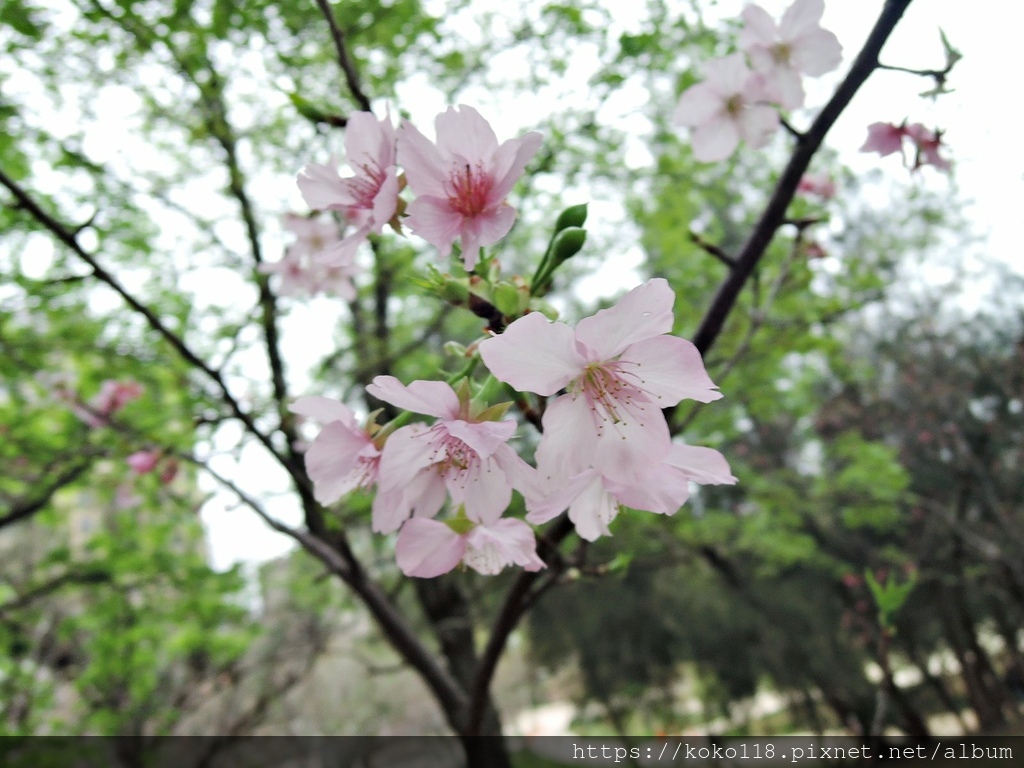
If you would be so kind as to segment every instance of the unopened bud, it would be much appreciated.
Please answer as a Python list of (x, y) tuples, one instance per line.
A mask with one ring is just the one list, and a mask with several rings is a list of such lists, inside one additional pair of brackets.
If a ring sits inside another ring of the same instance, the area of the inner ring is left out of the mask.
[(467, 353), (467, 348), (463, 345), (455, 341), (448, 341), (444, 343), (443, 348), (445, 354), (452, 357), (466, 357)]
[(569, 227), (560, 232), (557, 236), (554, 242), (552, 251), (553, 259), (555, 264), (560, 264), (577, 254), (582, 248), (586, 239), (586, 231), (578, 227)]
[(587, 203), (568, 207), (561, 213), (556, 221), (555, 228), (556, 233), (560, 232), (565, 229), (572, 227), (580, 228), (585, 224), (587, 216)]

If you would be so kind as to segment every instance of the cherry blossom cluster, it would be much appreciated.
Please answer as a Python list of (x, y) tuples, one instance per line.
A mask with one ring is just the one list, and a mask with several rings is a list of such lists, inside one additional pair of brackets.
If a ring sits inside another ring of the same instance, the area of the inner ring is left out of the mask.
[(129, 403), (141, 397), (144, 391), (140, 383), (131, 379), (118, 380), (108, 379), (102, 382), (99, 390), (89, 401), (83, 402), (66, 384), (59, 384), (54, 387), (54, 393), (60, 399), (70, 404), (71, 410), (88, 426), (96, 428), (108, 425), (112, 417)]
[[(688, 398), (707, 403), (721, 397), (705, 370), (698, 351), (690, 342), (670, 335), (674, 294), (664, 279), (653, 279), (628, 293), (618, 304), (581, 321), (575, 329), (532, 311), (477, 345), (480, 357), (494, 377), (520, 391), (555, 397), (546, 407), (534, 468), (508, 444), (517, 431), (517, 421), (504, 417), (510, 402), (490, 406), (473, 398), (469, 381), (462, 378), (457, 389), (445, 382), (420, 380), (404, 385), (392, 376), (379, 376), (366, 388), (369, 394), (404, 411), (431, 417), (434, 422), (377, 426), (375, 416), (361, 426), (348, 406), (324, 397), (304, 397), (295, 402), (291, 410), (324, 425), (306, 453), (306, 465), (317, 501), (326, 505), (359, 488), (376, 490), (371, 510), (373, 531), (398, 534), (395, 554), (400, 569), (409, 576), (433, 577), (463, 564), (487, 575), (514, 564), (532, 571), (543, 567), (531, 525), (546, 522), (566, 510), (581, 537), (591, 541), (609, 533), (609, 525), (623, 506), (671, 515), (687, 500), (691, 483), (735, 483), (725, 459), (716, 450), (673, 443), (662, 411)], [(525, 498), (526, 521), (506, 515), (515, 490)], [(436, 519), (447, 503), (449, 515), (443, 520)]]
[[(261, 272), (281, 274), (280, 294), (325, 292), (354, 299), (355, 252), (360, 244), (389, 224), (400, 234), (405, 226), (437, 248), (441, 258), (447, 258), (458, 240), (466, 271), (472, 271), (477, 265), (481, 248), (496, 243), (510, 231), (517, 213), (505, 200), (541, 144), (541, 135), (534, 132), (500, 144), (488, 122), (472, 107), (461, 105), (436, 116), (437, 142), (432, 142), (407, 120), (396, 131), (388, 117), (378, 119), (367, 111), (354, 114), (347, 124), (345, 151), (351, 175), (342, 176), (334, 160), (329, 164), (308, 163), (299, 173), (297, 184), (305, 201), (313, 211), (337, 213), (350, 232), (343, 237), (335, 221), (287, 215), (284, 224), (297, 238), (281, 261), (261, 266)], [(409, 203), (400, 195), (407, 186), (417, 196)]]
[(861, 149), (862, 152), (878, 152), (882, 157), (899, 152), (907, 164), (905, 145), (908, 140), (914, 152), (912, 170), (916, 170), (925, 165), (931, 165), (940, 170), (947, 171), (951, 168), (950, 162), (939, 154), (942, 146), (942, 135), (940, 131), (933, 131), (918, 123), (909, 124), (905, 121), (899, 125), (883, 122), (875, 122), (868, 127), (868, 137)]
[(835, 35), (819, 26), (824, 9), (823, 0), (795, 0), (778, 23), (760, 6), (749, 4), (742, 13), (744, 27), (739, 38), (740, 51), (704, 64), (704, 81), (688, 88), (680, 98), (673, 116), (675, 124), (693, 129), (691, 139), (694, 156), (700, 161), (719, 161), (730, 157), (742, 140), (753, 148), (764, 147), (780, 126), (779, 109), (791, 110), (803, 106), (805, 97), (802, 81), (804, 75), (816, 77), (836, 69), (842, 59), (842, 48)]

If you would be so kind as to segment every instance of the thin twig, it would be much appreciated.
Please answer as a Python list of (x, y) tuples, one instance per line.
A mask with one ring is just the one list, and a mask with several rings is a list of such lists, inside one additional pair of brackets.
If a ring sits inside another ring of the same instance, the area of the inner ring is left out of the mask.
[(888, 0), (848, 74), (806, 133), (802, 135), (760, 218), (736, 259), (736, 266), (724, 280), (703, 319), (693, 339), (694, 343), (702, 354), (706, 354), (721, 333), (725, 323), (738, 298), (739, 294), (785, 218), (785, 213), (795, 194), (798, 184), (831, 127), (861, 86), (878, 66), (878, 54), (912, 0)]
[(317, 0), (317, 4), (329, 26), (336, 51), (339, 65), (343, 73), (350, 92), (359, 105), (361, 110), (367, 112), (372, 111), (369, 99), (362, 89), (359, 80), (358, 74), (348, 52), (345, 40), (345, 36), (327, 0)]
[(698, 233), (691, 231), (689, 235), (691, 241), (703, 250), (719, 260), (731, 269), (736, 268), (736, 262), (734, 258), (718, 246), (705, 239)]

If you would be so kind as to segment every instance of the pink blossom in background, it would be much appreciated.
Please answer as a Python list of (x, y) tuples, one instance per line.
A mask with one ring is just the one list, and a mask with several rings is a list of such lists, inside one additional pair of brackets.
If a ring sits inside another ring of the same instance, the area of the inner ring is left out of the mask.
[(154, 450), (144, 450), (133, 453), (126, 458), (126, 462), (133, 471), (138, 474), (146, 474), (153, 471), (159, 462), (161, 457), (161, 452)]
[(143, 387), (137, 382), (130, 379), (118, 381), (108, 379), (102, 382), (99, 392), (84, 406), (76, 404), (72, 406), (75, 414), (91, 427), (99, 427), (108, 423), (108, 419), (120, 410), (128, 403), (141, 397), (143, 393)]
[(677, 125), (693, 128), (691, 143), (695, 159), (707, 162), (724, 160), (733, 153), (742, 139), (755, 149), (765, 146), (780, 125), (776, 110), (764, 102), (768, 99), (763, 76), (751, 72), (744, 61), (743, 55), (738, 53), (705, 63), (704, 69), (705, 80), (692, 86), (682, 94), (673, 114), (673, 122)]
[(515, 420), (477, 421), (469, 414), (469, 403), (462, 401), (449, 384), (437, 381), (415, 381), (407, 386), (390, 376), (377, 376), (366, 389), (369, 394), (405, 410), (432, 416), (439, 419), (431, 426), (415, 424), (399, 428), (388, 439), (381, 455), (379, 485), (381, 490), (402, 497), (388, 507), (374, 508), (374, 531), (391, 532), (410, 516), (435, 517), (449, 494), (455, 506), (464, 505), (467, 517), (474, 522), (490, 524), (498, 520), (509, 504), (513, 488), (521, 488), (532, 481), (532, 470), (507, 443), (517, 428)]
[(409, 206), (407, 222), (414, 233), (437, 247), (443, 259), (449, 255), (455, 240), (460, 239), (463, 259), (467, 271), (473, 271), (478, 260), (480, 248), (497, 242), (510, 231), (517, 213), (505, 200), (540, 146), (543, 137), (535, 132), (499, 144), (490, 124), (472, 107), (461, 105), (457, 109), (450, 107), (436, 118), (436, 144), (427, 139), (417, 128), (407, 121), (403, 122), (398, 131), (398, 154), (410, 187), (417, 197)]
[(320, 396), (310, 396), (297, 399), (289, 408), (292, 412), (314, 420), (324, 425), (305, 454), (306, 471), (314, 485), (314, 497), (320, 503), (326, 505), (332, 504), (348, 493), (358, 488), (370, 489), (377, 482), (381, 451), (367, 431), (358, 425), (352, 411), (341, 402)]
[(172, 459), (166, 462), (160, 473), (159, 478), (160, 483), (166, 485), (172, 482), (178, 474), (178, 462)]
[(835, 35), (819, 26), (824, 10), (823, 0), (796, 0), (785, 12), (778, 25), (764, 9), (757, 5), (747, 5), (742, 14), (745, 25), (739, 37), (740, 48), (747, 53), (754, 71), (760, 73), (765, 79), (766, 92), (783, 108), (792, 109), (802, 106), (805, 98), (801, 79), (802, 75), (819, 76), (835, 69), (842, 61), (842, 47)]
[(897, 126), (891, 123), (881, 122), (875, 122), (868, 126), (868, 138), (859, 150), (863, 152), (877, 152), (883, 157), (893, 153), (902, 151), (904, 138), (907, 134), (905, 124)]
[(445, 523), (425, 518), (412, 518), (403, 525), (396, 543), (396, 560), (400, 569), (408, 576), (431, 578), (452, 571), (460, 562), (484, 575), (495, 575), (509, 565), (518, 565), (529, 571), (536, 571), (546, 566), (536, 553), (536, 540), (530, 526), (521, 520), (505, 518), (486, 524), (475, 525), (465, 533), (458, 533)]
[(478, 345), (481, 357), (493, 376), (519, 390), (550, 396), (564, 388), (568, 392), (549, 403), (543, 417), (544, 434), (537, 450), (537, 461), (553, 472), (568, 479), (594, 466), (602, 475), (621, 483), (634, 484), (667, 457), (671, 441), (662, 409), (676, 405), (683, 397), (707, 403), (722, 397), (707, 374), (699, 353), (691, 342), (667, 334), (672, 330), (674, 294), (664, 279), (655, 278), (629, 292), (615, 305), (579, 322), (575, 330), (561, 322), (551, 322), (540, 313), (530, 313), (512, 323), (502, 334), (485, 340)]
[(357, 293), (352, 279), (359, 273), (355, 260), (356, 252), (361, 241), (356, 238), (341, 239), (337, 224), (333, 221), (287, 214), (282, 219), (285, 228), (296, 235), (296, 240), (287, 250), (284, 257), (278, 262), (260, 264), (261, 273), (282, 275), (277, 294), (284, 296), (302, 294), (314, 295), (321, 293), (337, 296), (347, 301), (354, 299)]
[(306, 203), (314, 210), (338, 210), (357, 231), (350, 237), (361, 240), (369, 233), (380, 233), (386, 223), (392, 220), (397, 210), (399, 190), (398, 172), (395, 166), (396, 152), (395, 131), (388, 117), (379, 120), (369, 112), (357, 112), (349, 118), (345, 131), (346, 161), (355, 174), (348, 177), (340, 176), (333, 161), (330, 165), (309, 163), (299, 173), (297, 184)]
[(800, 193), (814, 195), (826, 200), (834, 198), (836, 193), (836, 186), (832, 179), (827, 176), (804, 175), (801, 179), (797, 187), (797, 192)]
[(617, 482), (591, 467), (565, 481), (557, 473), (547, 472), (542, 463), (537, 472), (541, 477), (535, 491), (527, 497), (528, 521), (534, 524), (545, 523), (566, 509), (581, 538), (592, 541), (603, 535), (610, 535), (609, 525), (619, 512), (620, 505), (661, 514), (674, 515), (689, 497), (689, 483), (712, 484), (732, 484), (736, 482), (724, 457), (717, 451), (703, 447), (672, 444), (665, 459), (651, 469), (642, 477), (630, 483)]
[(938, 154), (942, 145), (940, 132), (930, 130), (920, 123), (915, 123), (906, 127), (906, 134), (914, 143), (916, 148), (915, 169), (925, 165), (931, 165), (940, 170), (947, 171), (951, 168), (950, 162)]

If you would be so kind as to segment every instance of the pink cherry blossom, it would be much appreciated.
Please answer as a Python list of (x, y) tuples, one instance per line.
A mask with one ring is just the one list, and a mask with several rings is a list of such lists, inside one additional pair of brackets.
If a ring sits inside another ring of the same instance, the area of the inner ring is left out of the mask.
[(466, 270), (471, 272), (479, 259), (479, 248), (495, 243), (510, 231), (517, 212), (504, 201), (540, 145), (543, 137), (536, 132), (499, 144), (490, 124), (473, 108), (461, 104), (458, 109), (450, 108), (435, 119), (437, 144), (431, 142), (412, 124), (405, 122), (399, 128), (398, 153), (410, 187), (417, 196), (408, 209), (407, 221), (413, 232), (437, 247), (442, 258), (447, 257), (455, 240), (459, 238)]
[(449, 494), (454, 505), (463, 505), (467, 516), (473, 521), (491, 524), (499, 518), (510, 502), (513, 489), (531, 481), (532, 470), (507, 443), (517, 428), (515, 420), (477, 421), (471, 415), (469, 403), (461, 400), (449, 384), (436, 381), (415, 381), (406, 386), (392, 376), (377, 376), (367, 388), (369, 394), (403, 409), (436, 417), (438, 421), (429, 427), (419, 424), (398, 428), (387, 440), (380, 461), (380, 490), (402, 496), (387, 510), (374, 511), (374, 529), (386, 532), (397, 529), (408, 516), (434, 517)]
[(141, 397), (143, 393), (143, 387), (137, 382), (130, 379), (120, 381), (110, 380), (103, 381), (99, 391), (86, 405), (76, 404), (72, 406), (75, 413), (87, 424), (92, 427), (99, 427), (109, 423), (109, 418), (119, 411), (128, 403)]
[(166, 462), (159, 476), (160, 483), (166, 485), (172, 482), (177, 475), (178, 469), (178, 462), (172, 459)]
[(674, 294), (664, 279), (655, 278), (629, 292), (615, 305), (579, 322), (575, 330), (561, 322), (550, 322), (541, 313), (531, 313), (515, 321), (500, 335), (485, 340), (479, 344), (480, 356), (495, 377), (519, 390), (549, 396), (564, 388), (568, 391), (548, 405), (543, 418), (544, 435), (537, 450), (538, 461), (568, 478), (592, 467), (618, 482), (634, 483), (667, 456), (671, 440), (662, 409), (676, 405), (684, 397), (707, 403), (722, 397), (708, 376), (696, 347), (688, 341), (667, 334), (672, 330)]
[(287, 214), (283, 218), (284, 227), (296, 235), (296, 240), (287, 250), (284, 257), (279, 262), (260, 264), (260, 271), (266, 274), (280, 274), (282, 279), (278, 289), (279, 295), (312, 294), (323, 293), (339, 296), (347, 301), (355, 298), (355, 289), (352, 279), (358, 270), (355, 264), (355, 254), (360, 241), (355, 238), (341, 239), (337, 224), (333, 221)]
[(826, 200), (832, 199), (836, 193), (836, 186), (833, 180), (827, 176), (804, 175), (798, 184), (797, 191), (799, 193), (814, 195)]
[(548, 472), (541, 464), (538, 483), (527, 497), (528, 521), (534, 524), (543, 524), (568, 508), (569, 516), (581, 538), (592, 541), (603, 535), (610, 535), (609, 525), (619, 512), (620, 505), (661, 514), (674, 515), (688, 498), (690, 482), (705, 484), (732, 484), (736, 482), (724, 457), (717, 451), (703, 447), (672, 444), (666, 457), (643, 477), (630, 483), (618, 482), (592, 467), (573, 476), (566, 481), (556, 472)]
[(161, 452), (153, 450), (141, 450), (130, 455), (126, 458), (126, 462), (136, 474), (146, 474), (154, 470), (159, 462), (161, 457)]
[(747, 5), (742, 14), (745, 24), (739, 39), (740, 48), (748, 54), (754, 70), (764, 76), (766, 88), (774, 100), (787, 110), (803, 106), (804, 98), (801, 75), (820, 76), (836, 68), (842, 60), (842, 47), (834, 34), (820, 27), (820, 20), (824, 11), (823, 0), (796, 0), (784, 14), (778, 26), (769, 14), (758, 5)]
[(495, 575), (509, 565), (518, 565), (529, 571), (536, 571), (546, 566), (536, 553), (536, 542), (531, 526), (520, 520), (505, 518), (486, 524), (474, 525), (467, 533), (458, 533), (446, 523), (424, 518), (412, 518), (403, 525), (396, 543), (396, 559), (400, 569), (408, 576), (431, 578), (449, 572), (461, 562), (484, 575)]
[(915, 123), (906, 127), (905, 133), (914, 143), (916, 147), (914, 170), (924, 165), (931, 165), (941, 170), (948, 171), (951, 167), (950, 162), (938, 154), (942, 145), (940, 132), (930, 130), (920, 123)]
[(673, 115), (673, 122), (678, 125), (694, 128), (691, 142), (695, 159), (708, 162), (724, 160), (733, 153), (742, 139), (755, 149), (765, 146), (779, 126), (778, 114), (773, 107), (763, 103), (767, 98), (764, 78), (748, 69), (741, 54), (736, 53), (704, 64), (705, 80), (687, 89), (680, 98)]
[(300, 171), (297, 182), (304, 199), (312, 210), (339, 210), (356, 230), (352, 237), (361, 240), (369, 233), (380, 233), (384, 225), (393, 219), (397, 210), (399, 189), (397, 170), (395, 166), (396, 152), (395, 132), (388, 117), (378, 121), (370, 112), (357, 112), (350, 117), (346, 127), (346, 160), (355, 173), (349, 177), (341, 177), (333, 162), (329, 165), (310, 163)]
[(314, 497), (320, 503), (326, 505), (334, 503), (346, 494), (358, 488), (369, 489), (377, 482), (381, 451), (369, 433), (357, 424), (354, 414), (346, 405), (326, 397), (308, 396), (297, 399), (289, 408), (292, 412), (322, 423), (323, 427), (306, 452), (305, 457), (306, 470), (314, 485)]
[(868, 138), (860, 149), (861, 152), (877, 152), (883, 157), (893, 153), (902, 151), (904, 138), (907, 134), (905, 124), (897, 126), (891, 123), (881, 122), (876, 122), (868, 126)]

